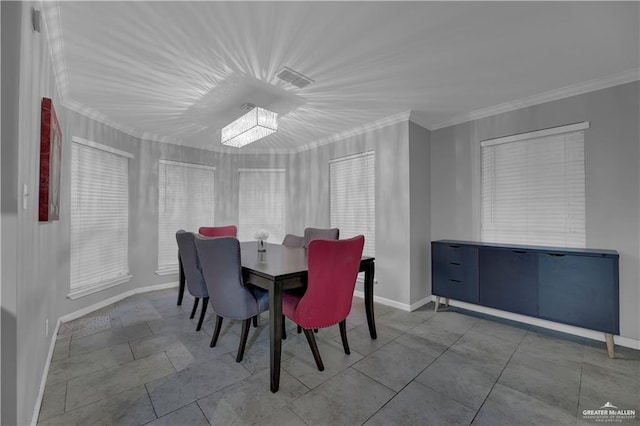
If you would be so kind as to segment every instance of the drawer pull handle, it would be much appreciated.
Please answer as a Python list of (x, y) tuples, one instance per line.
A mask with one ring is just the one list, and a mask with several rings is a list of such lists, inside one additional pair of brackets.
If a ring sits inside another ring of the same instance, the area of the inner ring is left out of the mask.
[(461, 247), (458, 245), (449, 245), (450, 248), (453, 248), (456, 249)]
[(548, 255), (556, 257), (564, 257), (565, 255), (566, 254), (556, 253), (547, 253)]
[(460, 266), (460, 263), (456, 262), (450, 262), (450, 264), (456, 266)]
[(526, 254), (527, 252), (528, 251), (516, 250), (512, 250), (513, 253), (520, 254)]
[(460, 283), (463, 281), (452, 279), (448, 280), (454, 283)]

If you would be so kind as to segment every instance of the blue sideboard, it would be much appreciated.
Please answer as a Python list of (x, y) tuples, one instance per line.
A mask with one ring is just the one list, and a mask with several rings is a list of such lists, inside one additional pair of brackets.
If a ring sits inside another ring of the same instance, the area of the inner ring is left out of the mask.
[(436, 310), (441, 297), (452, 299), (593, 330), (604, 332), (610, 357), (613, 357), (613, 335), (619, 334), (619, 254), (612, 250), (604, 250), (497, 244), (450, 240), (440, 240), (431, 242), (432, 264), (432, 294), (436, 296)]

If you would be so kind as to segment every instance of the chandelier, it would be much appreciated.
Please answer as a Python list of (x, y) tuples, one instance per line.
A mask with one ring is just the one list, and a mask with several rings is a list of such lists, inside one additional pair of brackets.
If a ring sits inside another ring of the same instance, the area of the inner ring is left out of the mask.
[(236, 120), (224, 127), (221, 132), (221, 140), (222, 144), (239, 148), (253, 142), (265, 137), (277, 131), (278, 127), (278, 114), (260, 107), (249, 104), (244, 104), (243, 109), (251, 108), (248, 112)]

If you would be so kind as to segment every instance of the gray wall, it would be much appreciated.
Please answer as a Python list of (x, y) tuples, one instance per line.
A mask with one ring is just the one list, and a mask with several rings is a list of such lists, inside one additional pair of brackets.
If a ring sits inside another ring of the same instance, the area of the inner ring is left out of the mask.
[(476, 240), (480, 236), (479, 207), (480, 195), (479, 144), (481, 140), (585, 121), (590, 121), (590, 128), (585, 131), (586, 191), (586, 227), (587, 247), (617, 250), (620, 254), (620, 306), (621, 336), (636, 340), (640, 340), (640, 282), (639, 277), (640, 235), (639, 184), (639, 82), (634, 82), (517, 110), (437, 130), (431, 132), (431, 203), (432, 207), (431, 232), (433, 240), (443, 238)]
[[(431, 256), (430, 243), (431, 239), (430, 218), (431, 211), (430, 176), (430, 131), (409, 121), (409, 161), (410, 183), (410, 233), (409, 237), (410, 245), (410, 304), (417, 308), (416, 304), (424, 303), (424, 299), (431, 295), (430, 288), (431, 266), (430, 260)], [(397, 167), (404, 167), (401, 163)]]
[(409, 306), (412, 301), (410, 286), (411, 276), (411, 262), (409, 241), (411, 234), (410, 230), (409, 153), (409, 128), (408, 121), (373, 130), (296, 154), (292, 157), (290, 189), (290, 204), (293, 212), (291, 216), (290, 231), (300, 235), (306, 226), (328, 227), (330, 223), (329, 212), (329, 160), (371, 150), (375, 151), (376, 207), (376, 279), (375, 296)]

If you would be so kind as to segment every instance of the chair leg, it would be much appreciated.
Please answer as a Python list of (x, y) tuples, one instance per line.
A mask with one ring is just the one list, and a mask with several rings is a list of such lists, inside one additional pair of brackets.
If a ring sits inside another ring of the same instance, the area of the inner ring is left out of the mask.
[(346, 330), (346, 320), (344, 320), (339, 323), (339, 327), (342, 341), (345, 354), (349, 355), (350, 351), (347, 339)]
[(322, 362), (318, 348), (315, 339), (314, 335), (311, 329), (303, 329), (304, 333), (314, 357), (317, 367), (319, 371), (324, 371), (324, 366)]
[(254, 328), (257, 328), (258, 326), (258, 317), (257, 315), (252, 318)]
[(287, 336), (286, 331), (285, 317), (283, 314), (282, 319), (282, 339), (280, 340), (286, 340)]
[(251, 318), (243, 320), (242, 327), (241, 338), (236, 358), (236, 362), (240, 362), (242, 361), (248, 336), (249, 330), (251, 326)]
[(299, 324), (297, 327), (297, 333), (300, 334), (302, 332), (302, 328)]
[(209, 296), (203, 298), (203, 303), (199, 320), (196, 330), (196, 331), (200, 331), (202, 326), (203, 321), (205, 316), (208, 305), (209, 300)]
[(190, 319), (193, 319), (197, 310), (199, 299), (197, 296), (194, 301), (194, 303), (190, 317)]
[(218, 338), (220, 333), (223, 320), (222, 316), (217, 315), (216, 318), (216, 323), (213, 336), (210, 345), (210, 347), (215, 347)]

